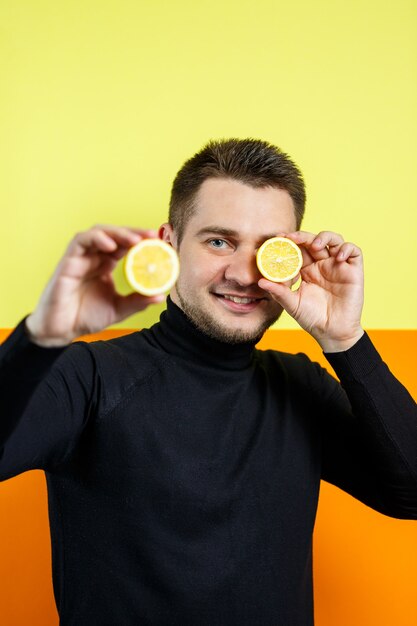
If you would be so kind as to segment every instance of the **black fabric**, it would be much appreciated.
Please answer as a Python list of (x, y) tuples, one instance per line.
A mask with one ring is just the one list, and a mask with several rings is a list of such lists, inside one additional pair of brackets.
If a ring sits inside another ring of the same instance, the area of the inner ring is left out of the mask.
[(24, 318), (0, 348), (1, 457), (0, 474), (3, 480), (30, 469), (45, 469), (48, 488), (55, 596), (62, 626), (305, 626), (313, 625), (312, 562), (312, 537), (321, 478), (326, 479), (382, 513), (399, 518), (417, 519), (417, 419), (415, 403), (382, 361), (366, 334), (348, 352), (326, 355), (341, 380), (342, 386), (317, 364), (311, 362), (305, 355), (256, 350), (252, 344), (231, 346), (210, 339), (195, 328), (178, 307), (169, 300), (160, 322), (149, 329), (108, 341), (76, 342), (66, 348), (38, 348), (27, 339)]

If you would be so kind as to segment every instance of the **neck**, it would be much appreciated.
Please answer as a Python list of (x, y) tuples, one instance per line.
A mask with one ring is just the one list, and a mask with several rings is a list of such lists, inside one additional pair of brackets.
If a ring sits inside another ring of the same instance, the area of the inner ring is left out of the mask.
[(167, 302), (167, 309), (162, 313), (159, 323), (153, 326), (150, 330), (154, 338), (163, 349), (171, 354), (184, 358), (197, 364), (204, 364), (226, 370), (239, 370), (248, 367), (252, 362), (256, 341), (235, 344), (231, 344), (212, 338), (198, 328), (194, 323), (169, 296)]

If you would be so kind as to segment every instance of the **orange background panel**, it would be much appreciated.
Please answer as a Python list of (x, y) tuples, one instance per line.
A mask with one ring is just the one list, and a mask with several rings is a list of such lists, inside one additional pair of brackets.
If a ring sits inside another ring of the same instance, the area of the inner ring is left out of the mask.
[[(389, 518), (372, 510), (336, 488), (323, 481), (314, 538), (315, 626), (417, 626), (417, 522)], [(0, 534), (1, 538), (0, 581), (0, 623), (9, 626), (57, 626), (58, 619), (53, 597), (51, 574), (51, 564), (45, 479), (42, 471), (31, 471), (0, 484)], [(417, 352), (417, 330), (376, 330), (369, 333), (379, 351), (394, 373), (416, 398), (417, 390), (414, 359)], [(269, 330), (260, 343), (261, 348), (272, 348), (292, 352), (304, 352), (330, 369), (317, 344), (307, 333), (295, 330)], [(130, 332), (125, 330), (110, 330), (84, 339), (105, 339)], [(0, 332), (1, 343), (10, 331), (4, 330)]]

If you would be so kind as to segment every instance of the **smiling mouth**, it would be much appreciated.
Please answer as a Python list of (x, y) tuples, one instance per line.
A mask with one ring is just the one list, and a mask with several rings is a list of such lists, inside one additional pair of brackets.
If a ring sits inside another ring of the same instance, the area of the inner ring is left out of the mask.
[(247, 304), (252, 303), (258, 301), (258, 298), (240, 297), (227, 295), (223, 295), (223, 297), (227, 300), (231, 301), (238, 304)]
[(262, 297), (254, 298), (242, 296), (236, 296), (227, 294), (223, 294), (213, 293), (213, 295), (219, 298), (223, 298), (232, 302), (236, 304), (250, 304), (264, 300), (266, 300), (266, 298)]

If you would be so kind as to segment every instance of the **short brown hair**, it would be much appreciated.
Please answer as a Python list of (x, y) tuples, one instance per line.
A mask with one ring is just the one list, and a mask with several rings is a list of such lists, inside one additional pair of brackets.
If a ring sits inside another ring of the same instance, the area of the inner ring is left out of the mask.
[(179, 244), (184, 233), (186, 225), (196, 209), (195, 200), (200, 187), (207, 178), (229, 178), (256, 187), (271, 186), (286, 190), (294, 202), (297, 226), (298, 230), (304, 214), (306, 197), (304, 181), (300, 170), (287, 154), (277, 147), (265, 141), (254, 139), (233, 139), (211, 140), (198, 152), (192, 157), (186, 161), (175, 177), (172, 188), (169, 209), (169, 222), (177, 234)]

